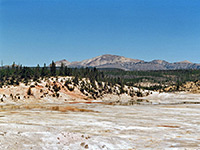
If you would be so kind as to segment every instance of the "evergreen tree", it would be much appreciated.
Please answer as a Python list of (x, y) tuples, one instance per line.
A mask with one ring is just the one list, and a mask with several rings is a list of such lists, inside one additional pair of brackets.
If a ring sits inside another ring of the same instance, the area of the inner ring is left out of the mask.
[(59, 75), (62, 76), (64, 75), (64, 64), (62, 62), (61, 65), (59, 72)]
[(32, 80), (37, 81), (39, 79), (40, 75), (40, 68), (39, 64), (38, 64), (34, 71), (34, 79)]
[(75, 76), (73, 80), (74, 84), (77, 85), (78, 85), (79, 81), (77, 76)]
[(53, 60), (50, 67), (50, 70), (51, 76), (56, 76), (56, 66)]
[(42, 78), (48, 76), (49, 72), (48, 74), (48, 70), (46, 66), (46, 63), (44, 63), (44, 65), (41, 70), (41, 76)]

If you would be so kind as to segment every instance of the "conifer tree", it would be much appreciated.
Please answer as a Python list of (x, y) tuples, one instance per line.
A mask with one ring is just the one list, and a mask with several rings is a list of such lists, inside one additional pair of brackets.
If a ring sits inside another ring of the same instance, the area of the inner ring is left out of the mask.
[(62, 76), (64, 75), (64, 64), (62, 62), (61, 65), (59, 72), (59, 75)]
[(50, 67), (50, 70), (51, 76), (56, 76), (56, 66), (53, 60)]
[(48, 70), (46, 66), (46, 63), (44, 63), (44, 65), (41, 70), (41, 76), (42, 78), (48, 76), (49, 72), (48, 74)]

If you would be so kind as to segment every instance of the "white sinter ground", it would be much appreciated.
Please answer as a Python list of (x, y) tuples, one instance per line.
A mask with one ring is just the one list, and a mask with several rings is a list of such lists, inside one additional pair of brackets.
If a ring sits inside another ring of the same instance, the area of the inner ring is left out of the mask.
[(172, 102), (181, 102), (185, 101), (196, 102), (200, 101), (199, 95), (188, 94), (184, 93), (174, 94), (157, 94), (155, 93), (147, 98), (157, 105), (148, 104), (124, 106), (118, 105), (92, 104), (71, 104), (80, 108), (92, 110), (97, 112), (69, 112), (52, 111), (41, 109), (4, 109), (3, 104), (0, 113), (0, 149), (21, 149), (19, 150), (32, 149), (57, 150), (64, 149), (68, 150), (89, 149), (98, 150), (117, 149), (198, 149), (200, 146), (200, 104), (172, 104)]

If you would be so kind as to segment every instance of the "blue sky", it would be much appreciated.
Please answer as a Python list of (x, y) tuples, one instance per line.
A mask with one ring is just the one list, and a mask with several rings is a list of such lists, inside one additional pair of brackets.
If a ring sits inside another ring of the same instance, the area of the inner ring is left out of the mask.
[(14, 61), (17, 64), (21, 64), (31, 66), (38, 64), (42, 65), (45, 63), (49, 64), (53, 60), (67, 59), (69, 61), (78, 61), (104, 54), (110, 54), (121, 55), (126, 57), (150, 61), (154, 59), (163, 59), (172, 62), (185, 60), (200, 63), (200, 0), (0, 0), (0, 60), (3, 60), (4, 64), (10, 64)]

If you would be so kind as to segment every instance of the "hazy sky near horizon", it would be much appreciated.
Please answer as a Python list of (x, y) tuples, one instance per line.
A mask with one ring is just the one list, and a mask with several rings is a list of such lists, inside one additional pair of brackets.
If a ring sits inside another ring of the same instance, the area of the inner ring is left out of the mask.
[(42, 65), (45, 63), (49, 64), (53, 60), (67, 59), (69, 61), (78, 61), (104, 54), (110, 54), (121, 55), (126, 57), (150, 61), (154, 59), (163, 59), (170, 62), (188, 60), (193, 62), (200, 63), (200, 0), (0, 0), (0, 60), (3, 60), (4, 64), (12, 64), (13, 61), (17, 64), (21, 64), (31, 66), (38, 64)]

